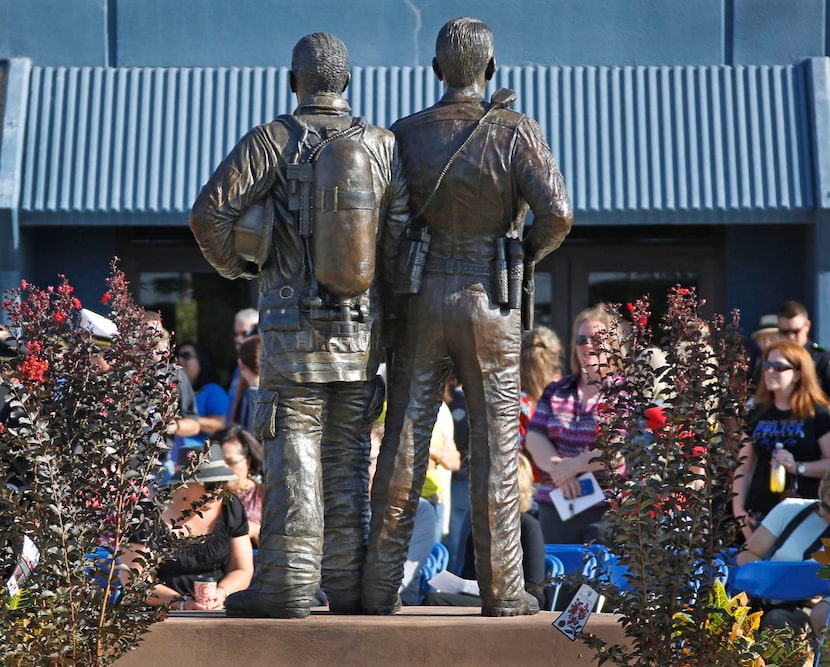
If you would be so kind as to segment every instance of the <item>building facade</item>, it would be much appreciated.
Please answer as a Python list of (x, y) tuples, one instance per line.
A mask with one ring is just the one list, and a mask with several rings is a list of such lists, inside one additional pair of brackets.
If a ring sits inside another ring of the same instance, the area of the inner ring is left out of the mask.
[(22, 276), (44, 286), (66, 273), (88, 304), (99, 298), (110, 259), (117, 255), (142, 304), (161, 309), (180, 337), (199, 338), (223, 361), (233, 311), (255, 303), (255, 285), (223, 280), (204, 262), (186, 227), (189, 207), (213, 168), (247, 129), (295, 107), (287, 82), (291, 47), (302, 34), (319, 30), (337, 33), (351, 49), (354, 74), (347, 95), (356, 113), (381, 126), (434, 103), (442, 89), (429, 68), (438, 28), (452, 16), (476, 15), (494, 28), (499, 69), (492, 87), (511, 87), (519, 94), (515, 107), (538, 120), (563, 170), (575, 208), (574, 230), (561, 248), (538, 268), (537, 317), (565, 336), (575, 312), (600, 299), (623, 302), (648, 291), (659, 305), (668, 285), (695, 284), (713, 312), (741, 308), (747, 331), (788, 297), (804, 301), (813, 315), (815, 338), (830, 344), (830, 63), (828, 56), (828, 6), (824, 0), (518, 0), (512, 4), (448, 0), (441, 4), (356, 0), (344, 17), (340, 3), (318, 0), (287, 6), (262, 0), (241, 0), (233, 5), (215, 0), (72, 0), (0, 0), (0, 288), (15, 286)]

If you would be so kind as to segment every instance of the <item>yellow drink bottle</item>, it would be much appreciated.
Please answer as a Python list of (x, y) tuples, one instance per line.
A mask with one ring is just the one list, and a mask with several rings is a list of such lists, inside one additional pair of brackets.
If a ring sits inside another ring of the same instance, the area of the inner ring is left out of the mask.
[[(774, 493), (781, 493), (785, 490), (786, 484), (786, 469), (781, 465), (776, 462), (774, 458), (771, 463), (770, 486), (770, 491)], [(775, 444), (775, 450), (776, 452), (783, 449), (783, 443), (779, 442)]]

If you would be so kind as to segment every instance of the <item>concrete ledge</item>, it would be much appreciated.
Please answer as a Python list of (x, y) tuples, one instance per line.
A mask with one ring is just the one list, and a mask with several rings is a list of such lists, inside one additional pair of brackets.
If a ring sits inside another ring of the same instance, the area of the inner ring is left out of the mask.
[[(319, 665), (421, 667), (428, 665), (545, 665), (549, 667), (577, 667), (597, 664), (593, 651), (580, 641), (571, 642), (551, 625), (560, 612), (543, 612), (531, 617), (489, 618), (481, 617), (479, 607), (405, 607), (398, 616), (333, 616), (324, 608), (314, 609), (310, 618), (298, 620), (232, 619), (219, 614), (177, 612), (164, 622), (155, 625), (137, 650), (124, 656), (116, 663), (117, 667), (146, 667), (152, 665), (180, 667), (204, 667), (238, 665), (249, 667), (284, 665), (302, 667)], [(623, 631), (616, 615), (593, 614), (586, 630), (615, 643), (623, 642)]]

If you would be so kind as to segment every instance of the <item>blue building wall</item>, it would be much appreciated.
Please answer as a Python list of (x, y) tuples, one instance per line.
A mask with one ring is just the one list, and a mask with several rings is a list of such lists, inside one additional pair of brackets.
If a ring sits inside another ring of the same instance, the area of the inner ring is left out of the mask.
[(461, 15), (477, 16), (495, 28), (498, 59), (503, 64), (587, 65), (788, 64), (804, 57), (826, 55), (827, 0), (513, 0), (445, 0), (439, 3), (422, 0), (309, 0), (289, 3), (270, 0), (99, 0), (0, 0), (0, 59), (26, 55), (40, 65), (160, 66), (276, 66), (289, 64), (291, 46), (306, 32), (327, 31), (337, 34), (349, 45), (354, 65), (429, 65), (437, 31), (446, 20)]
[[(828, 56), (828, 0), (515, 0), (511, 3), (489, 0), (355, 0), (349, 3), (327, 0), (288, 3), (269, 0), (47, 0), (0, 0), (0, 60), (22, 55), (43, 66), (276, 66), (289, 64), (291, 47), (302, 34), (318, 30), (335, 32), (349, 45), (354, 66), (429, 65), (437, 31), (447, 19), (461, 15), (474, 15), (488, 22), (496, 32), (496, 54), (500, 65), (648, 65), (791, 64), (811, 56)], [(813, 275), (803, 269), (812, 265), (815, 244), (827, 235), (802, 224), (731, 225), (725, 230), (724, 257), (725, 306), (743, 308), (747, 329), (785, 298), (798, 298), (813, 308), (822, 297), (816, 295)], [(57, 272), (68, 273), (87, 299), (98, 299), (107, 261), (116, 252), (115, 231), (99, 218), (95, 228), (22, 228), (22, 247), (37, 255), (38, 262), (20, 268), (43, 285), (55, 281)], [(792, 257), (804, 260), (794, 271)], [(830, 336), (830, 316), (823, 325)]]

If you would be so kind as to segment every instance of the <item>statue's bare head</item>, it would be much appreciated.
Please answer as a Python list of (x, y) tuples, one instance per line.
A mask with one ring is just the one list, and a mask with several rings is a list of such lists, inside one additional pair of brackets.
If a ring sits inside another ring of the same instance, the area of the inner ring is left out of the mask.
[(307, 95), (321, 93), (330, 93), (339, 94), (344, 91), (350, 80), (350, 63), (347, 47), (340, 39), (331, 34), (318, 32), (307, 35), (299, 40), (292, 51), (291, 88), (301, 98)]
[(439, 78), (449, 87), (457, 88), (470, 86), (490, 79), (495, 71), (494, 46), (493, 32), (487, 25), (477, 19), (466, 17), (460, 17), (447, 22), (440, 30), (436, 42), (436, 55), (433, 61), (433, 68)]

